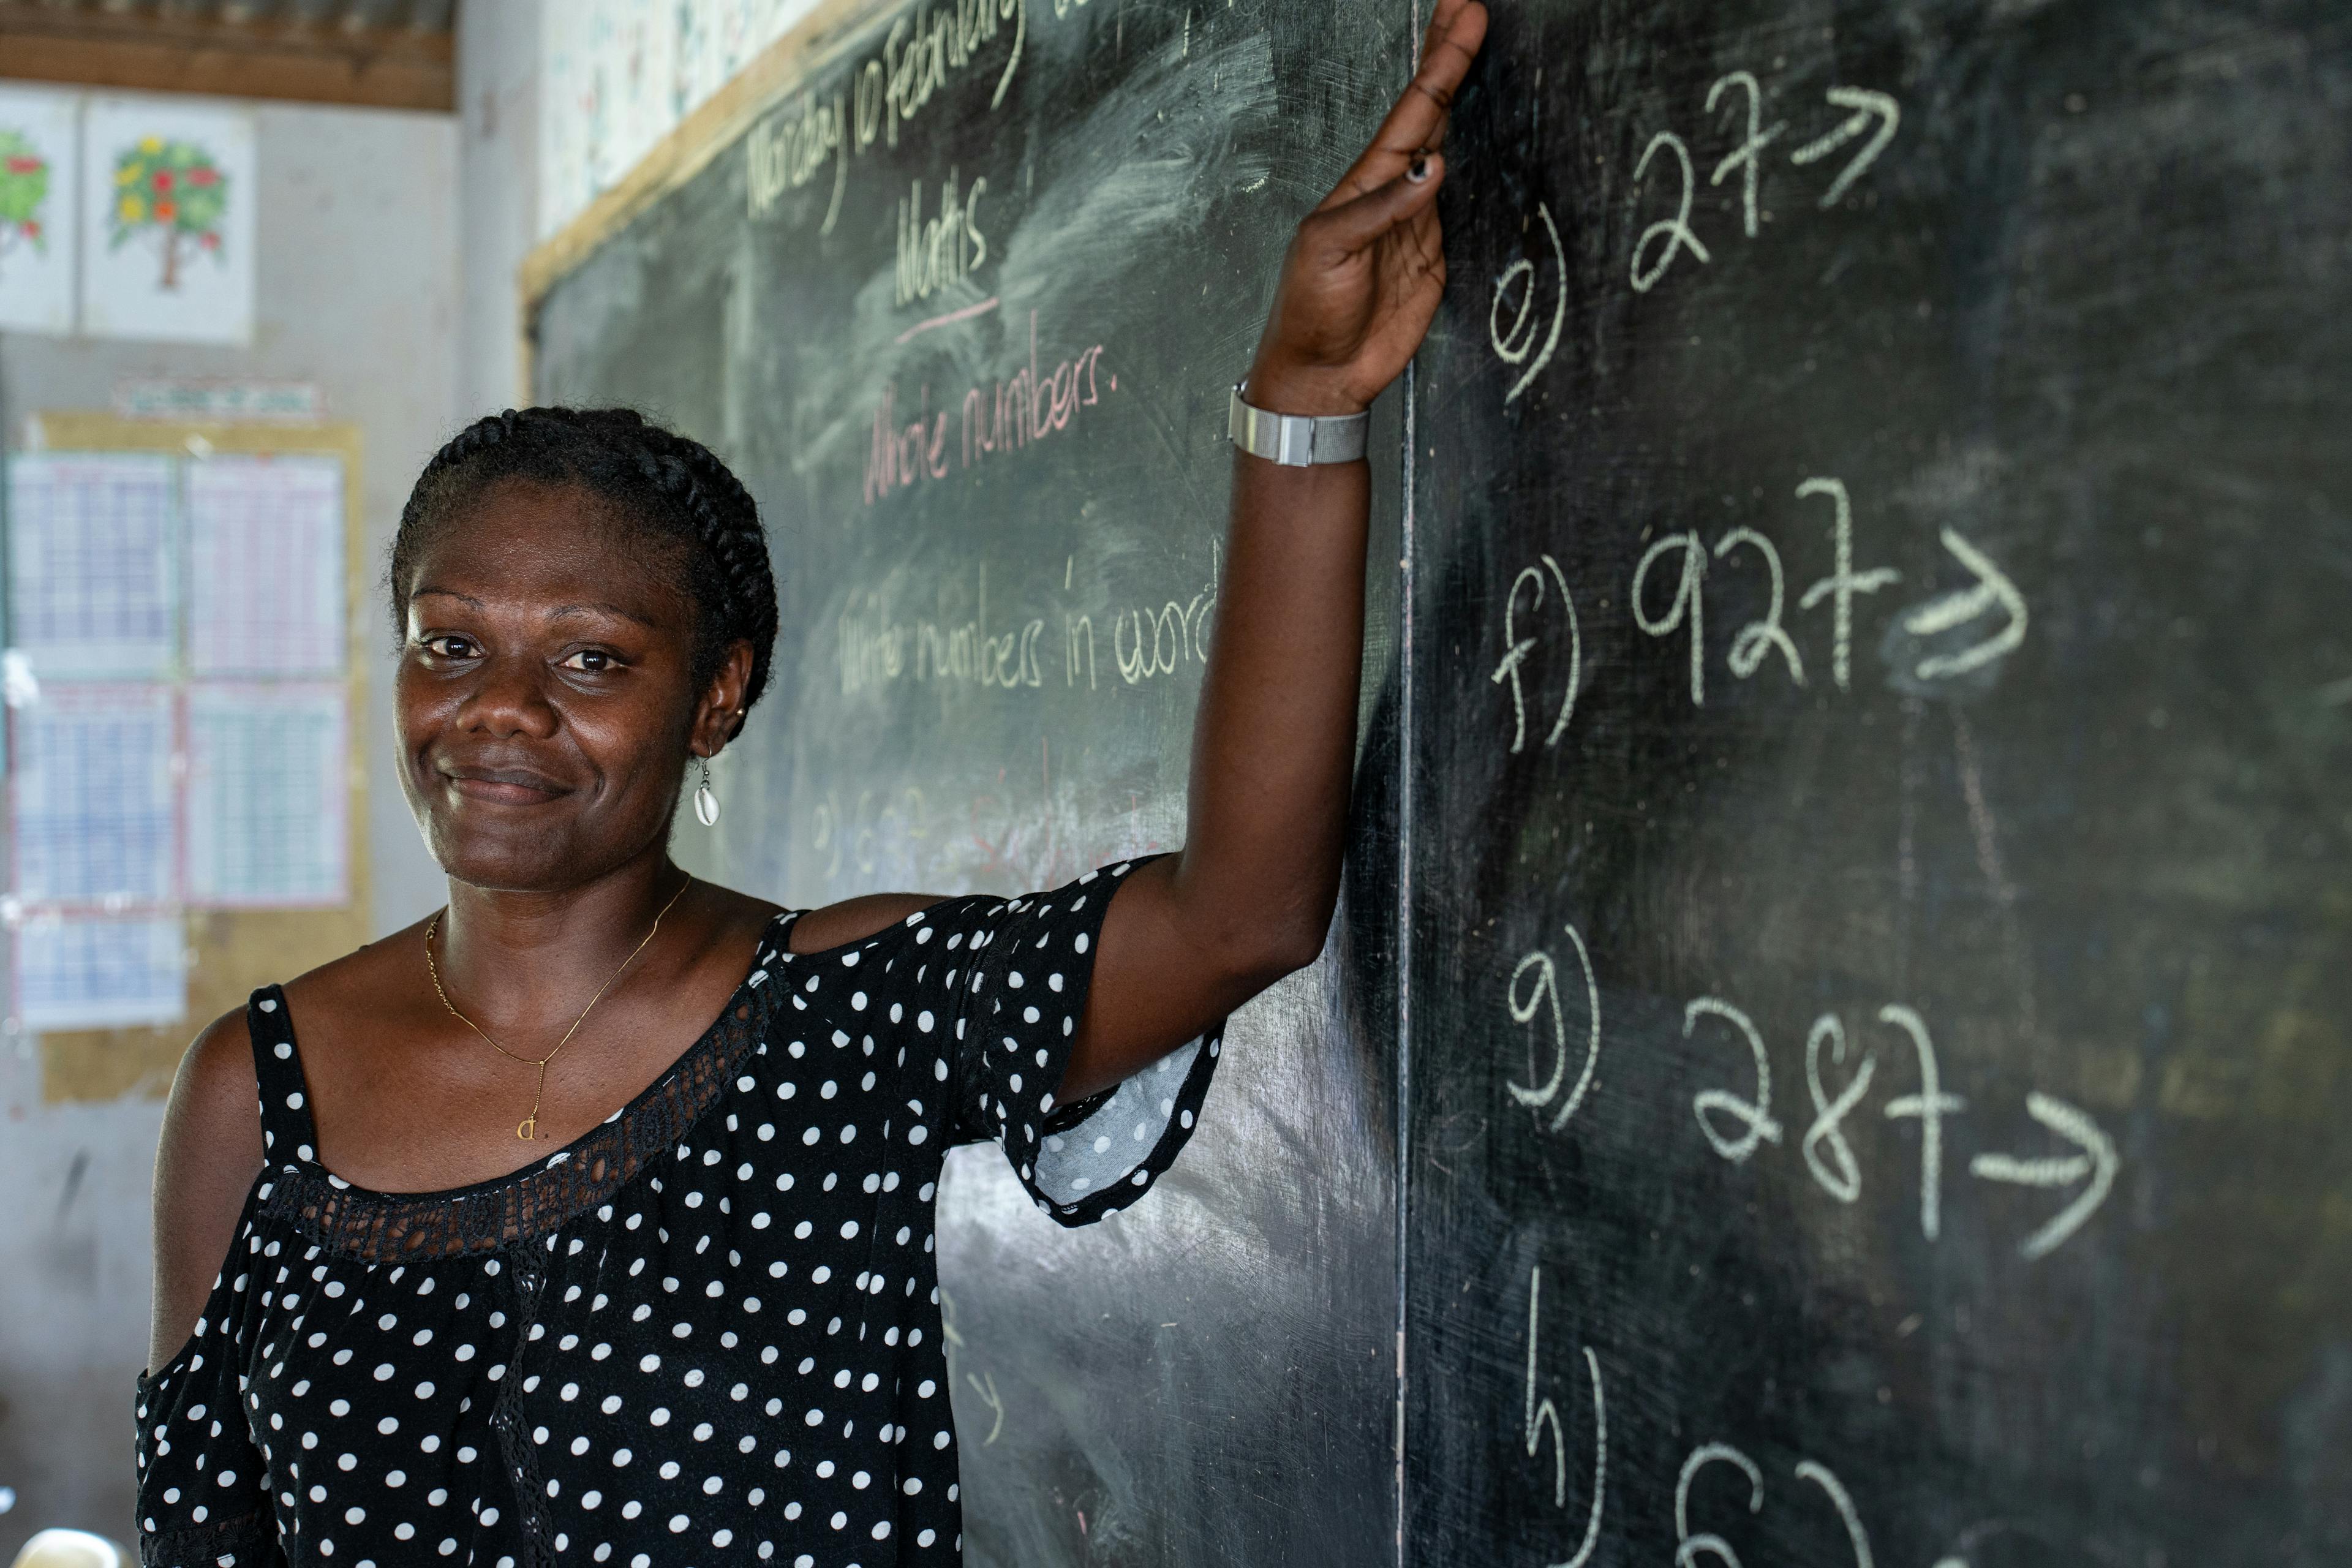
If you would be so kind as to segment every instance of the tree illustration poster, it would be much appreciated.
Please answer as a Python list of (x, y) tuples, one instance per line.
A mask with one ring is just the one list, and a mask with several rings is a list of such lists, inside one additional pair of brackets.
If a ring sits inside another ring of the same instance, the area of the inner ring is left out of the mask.
[(73, 219), (77, 190), (79, 96), (73, 93), (0, 87), (0, 331), (66, 334), (73, 330), (77, 232)]
[(255, 299), (256, 169), (254, 124), (250, 110), (158, 99), (92, 98), (86, 110), (83, 157), (81, 329), (87, 335), (243, 344), (251, 339)]

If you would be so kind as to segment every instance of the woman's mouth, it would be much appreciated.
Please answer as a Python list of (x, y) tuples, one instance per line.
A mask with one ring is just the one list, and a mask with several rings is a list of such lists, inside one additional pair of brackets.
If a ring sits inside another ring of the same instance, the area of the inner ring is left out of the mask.
[(568, 787), (549, 777), (526, 769), (474, 766), (443, 767), (439, 770), (448, 790), (465, 798), (487, 803), (527, 806), (549, 803), (570, 792)]

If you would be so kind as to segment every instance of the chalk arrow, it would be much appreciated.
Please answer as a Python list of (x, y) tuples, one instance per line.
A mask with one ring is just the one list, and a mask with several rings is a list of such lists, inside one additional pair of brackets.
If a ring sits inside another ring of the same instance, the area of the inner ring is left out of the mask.
[(2087, 1184), (2074, 1201), (2025, 1239), (2019, 1249), (2025, 1259), (2038, 1259), (2054, 1250), (2084, 1224), (2108, 1196), (2120, 1162), (2112, 1140), (2083, 1111), (2053, 1097), (2033, 1090), (2027, 1095), (2027, 1110), (2034, 1120), (2084, 1151), (2079, 1154), (2028, 1159), (2000, 1154), (1979, 1154), (1970, 1161), (1970, 1174), (1980, 1179), (2042, 1189), (2062, 1189), (2087, 1178)]
[(1877, 158), (1895, 134), (1901, 113), (1895, 100), (1884, 93), (1857, 88), (1832, 87), (1824, 96), (1832, 106), (1853, 110), (1854, 113), (1822, 137), (1791, 151), (1790, 162), (1802, 166), (1824, 158), (1869, 130), (1874, 118), (1879, 126), (1820, 198), (1819, 206), (1831, 208)]
[(2024, 595), (1996, 564), (1953, 529), (1944, 528), (1939, 535), (1944, 545), (1977, 579), (1977, 586), (1938, 597), (1903, 617), (1903, 630), (1921, 637), (1937, 635), (1999, 608), (2006, 622), (1995, 635), (1958, 653), (1926, 658), (1915, 668), (1917, 679), (1927, 680), (1961, 675), (1986, 665), (2021, 646), (2030, 620)]

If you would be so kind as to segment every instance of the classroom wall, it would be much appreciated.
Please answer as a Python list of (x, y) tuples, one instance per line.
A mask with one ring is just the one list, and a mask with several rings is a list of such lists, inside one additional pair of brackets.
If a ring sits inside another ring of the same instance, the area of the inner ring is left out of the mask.
[[(0, 336), (0, 404), (13, 445), (32, 411), (107, 407), (117, 379), (131, 374), (313, 381), (324, 388), (331, 418), (358, 424), (365, 444), (362, 487), (371, 567), (381, 561), (411, 479), (460, 415), (457, 125), (448, 116), (266, 105), (258, 107), (259, 216), (257, 331), (249, 349)], [(0, 1563), (37, 1528), (63, 1523), (130, 1537), (131, 1386), (144, 1360), (149, 1316), (148, 1189), (162, 1105), (150, 1100), (60, 1107), (44, 1104), (37, 1057), (26, 1038), (0, 1040), (0, 1485), (16, 1489), (18, 1506), (0, 1519)], [(383, 931), (415, 921), (441, 900), (439, 879), (411, 821), (390, 765), (390, 633), (373, 594), (364, 603), (369, 688), (367, 813), (373, 930)]]
[(498, 0), (497, 4), (462, 5), (458, 12), (457, 97), (460, 116), (459, 194), (460, 335), (457, 343), (458, 419), (467, 419), (512, 405), (522, 397), (519, 268), (537, 237), (542, 103), (541, 63), (544, 0)]
[(761, 51), (816, 10), (818, 0), (566, 0), (553, 7), (525, 0), (540, 19), (536, 65), (547, 111), (539, 121), (536, 232), (541, 238), (553, 235), (620, 179), (682, 120)]

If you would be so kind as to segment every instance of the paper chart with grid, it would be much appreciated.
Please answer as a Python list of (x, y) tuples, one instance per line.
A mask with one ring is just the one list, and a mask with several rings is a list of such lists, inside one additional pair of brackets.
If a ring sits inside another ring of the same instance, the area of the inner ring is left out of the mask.
[(170, 916), (117, 919), (50, 915), (29, 920), (16, 931), (14, 981), (16, 1019), (25, 1029), (38, 1030), (166, 1025), (179, 1019), (185, 1011), (184, 937), (180, 918)]
[(173, 693), (163, 685), (75, 685), (52, 682), (45, 685), (39, 700), (13, 713), (15, 894), (24, 903), (89, 910), (172, 903), (177, 895)]
[(191, 674), (204, 677), (331, 675), (342, 668), (346, 658), (343, 465), (332, 455), (220, 456), (187, 465), (185, 483), (188, 539), (188, 651)]
[(10, 642), (39, 679), (161, 676), (174, 660), (177, 605), (173, 562), (173, 459), (161, 455), (87, 453), (19, 456), (9, 460)]
[(349, 895), (346, 703), (341, 685), (275, 683), (194, 687), (188, 697), (188, 832), (187, 897), (190, 903), (217, 907), (276, 907), (341, 904)]
[(7, 461), (10, 638), (9, 684), (14, 1016), (26, 1029), (104, 1028), (173, 1021), (185, 1011), (184, 909), (337, 908), (351, 899), (345, 458), (331, 453), (179, 455), (166, 452), (59, 451), (16, 455)]

